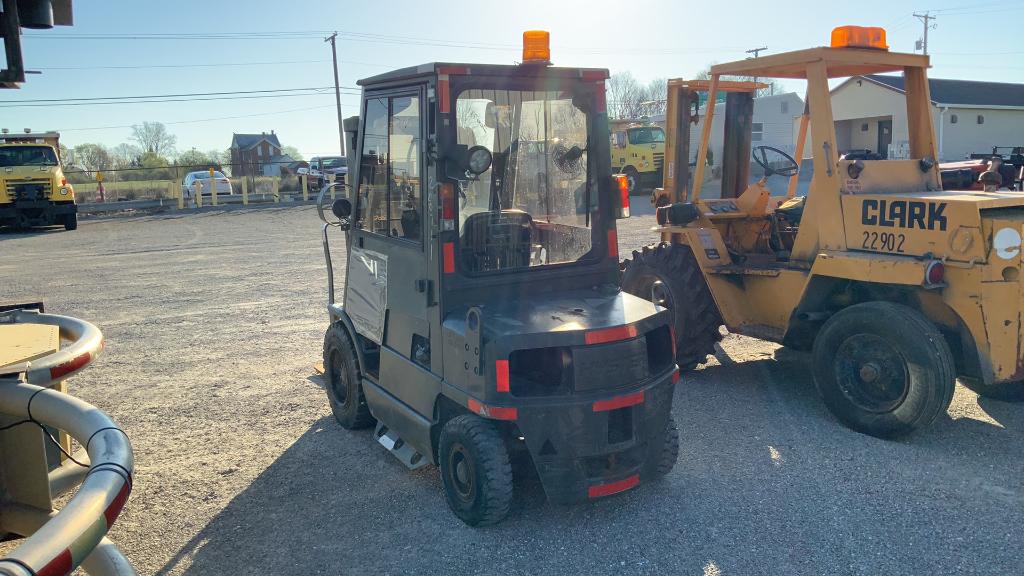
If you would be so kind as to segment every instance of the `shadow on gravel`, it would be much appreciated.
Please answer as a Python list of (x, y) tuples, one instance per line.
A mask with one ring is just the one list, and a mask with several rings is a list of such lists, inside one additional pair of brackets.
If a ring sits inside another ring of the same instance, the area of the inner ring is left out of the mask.
[(57, 234), (65, 232), (63, 226), (58, 227), (36, 228), (24, 229), (4, 227), (0, 227), (0, 241), (41, 236), (52, 234)]
[[(810, 369), (811, 354), (783, 347), (776, 350), (773, 358), (737, 361), (726, 358), (727, 363), (707, 366), (700, 372), (719, 386), (726, 382), (735, 387), (734, 393), (748, 398), (752, 402), (762, 401), (753, 393), (767, 390), (771, 402), (781, 402), (789, 410), (803, 410), (809, 418), (817, 417), (829, 421), (827, 425), (842, 426), (827, 410), (820, 400)], [(932, 425), (896, 442), (941, 451), (944, 445), (955, 442), (957, 451), (963, 451), (970, 460), (976, 460), (980, 466), (996, 452), (1004, 452), (1008, 455), (1016, 454), (1024, 440), (1024, 404), (1005, 402), (978, 397), (977, 403), (996, 423), (970, 418), (952, 418), (947, 414), (940, 415)]]
[[(403, 542), (400, 533), (407, 539), (429, 540), (442, 532), (487, 534), (488, 528), (475, 531), (459, 522), (447, 509), (436, 466), (428, 466), (411, 473), (374, 441), (371, 430), (345, 431), (329, 416), (318, 421), (154, 574), (292, 574), (353, 573), (352, 555), (411, 557), (430, 562)], [(513, 459), (516, 489), (511, 515), (502, 526), (515, 525), (516, 519), (566, 507), (548, 507), (540, 482), (527, 459)], [(363, 562), (379, 566), (389, 562), (377, 557), (371, 562), (364, 558)], [(459, 550), (449, 538), (442, 538), (451, 551)], [(405, 572), (398, 564), (391, 571)], [(389, 551), (389, 546), (398, 546), (400, 551)]]

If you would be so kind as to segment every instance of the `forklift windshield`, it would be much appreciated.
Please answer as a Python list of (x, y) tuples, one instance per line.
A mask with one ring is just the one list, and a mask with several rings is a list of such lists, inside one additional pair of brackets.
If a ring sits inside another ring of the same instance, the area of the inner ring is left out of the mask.
[(470, 273), (540, 266), (578, 261), (592, 249), (591, 225), (597, 209), (597, 193), (588, 184), (588, 115), (567, 91), (541, 91), (468, 89), (461, 92), (456, 100), (457, 142), (468, 147), (484, 146), (492, 153), (493, 161), (490, 168), (474, 179), (463, 181), (460, 187), (460, 238), (463, 267)]

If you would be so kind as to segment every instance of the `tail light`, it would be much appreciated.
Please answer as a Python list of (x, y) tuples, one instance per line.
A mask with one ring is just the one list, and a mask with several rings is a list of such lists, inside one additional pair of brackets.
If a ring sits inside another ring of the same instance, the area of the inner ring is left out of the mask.
[(944, 281), (944, 266), (943, 262), (936, 260), (932, 260), (927, 266), (925, 270), (924, 285), (927, 287), (932, 287), (942, 285)]
[(441, 222), (440, 229), (443, 231), (450, 231), (455, 229), (454, 223), (456, 211), (454, 186), (450, 183), (445, 183), (440, 186), (441, 214)]
[(617, 213), (617, 218), (621, 219), (630, 217), (630, 203), (628, 178), (623, 174), (613, 174), (619, 198), (619, 205)]

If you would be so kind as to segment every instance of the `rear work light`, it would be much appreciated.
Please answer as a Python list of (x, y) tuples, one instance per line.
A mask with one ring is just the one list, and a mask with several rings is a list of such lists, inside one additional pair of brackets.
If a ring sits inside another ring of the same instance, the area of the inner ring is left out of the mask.
[(886, 32), (884, 28), (878, 27), (843, 26), (833, 29), (831, 35), (831, 48), (865, 48), (881, 50), (888, 50), (888, 46), (886, 40)]
[(925, 271), (924, 285), (927, 287), (935, 287), (943, 285), (944, 279), (944, 265), (942, 261), (934, 260), (927, 265)]
[(623, 174), (615, 174), (613, 177), (619, 201), (617, 215), (617, 219), (630, 218), (630, 207), (629, 184), (627, 176)]

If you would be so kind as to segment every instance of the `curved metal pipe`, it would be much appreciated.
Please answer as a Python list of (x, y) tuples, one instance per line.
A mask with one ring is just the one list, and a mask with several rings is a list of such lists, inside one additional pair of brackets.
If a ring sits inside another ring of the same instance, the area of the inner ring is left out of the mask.
[(61, 337), (73, 343), (54, 353), (33, 361), (20, 363), (5, 367), (0, 375), (25, 374), (25, 379), (28, 383), (44, 386), (66, 378), (79, 372), (100, 355), (104, 345), (104, 341), (101, 331), (94, 325), (79, 319), (61, 315), (43, 314), (33, 310), (15, 310), (0, 313), (0, 323), (25, 323), (58, 326)]
[(7, 568), (12, 565), (11, 560), (22, 563), (38, 572), (50, 569), (57, 573), (66, 573), (82, 563), (92, 550), (98, 546), (119, 514), (130, 493), (133, 456), (129, 439), (107, 415), (83, 400), (47, 388), (3, 378), (0, 382), (0, 412), (17, 417), (28, 417), (31, 400), (31, 417), (43, 424), (64, 430), (86, 448), (92, 464), (86, 477), (75, 496), (54, 516), (0, 562), (0, 567)]
[[(103, 536), (98, 545), (82, 562), (80, 566), (91, 576), (136, 576), (136, 572), (127, 559), (112, 541)], [(25, 506), (12, 506), (4, 510), (4, 528), (21, 536), (31, 535), (57, 514)]]

